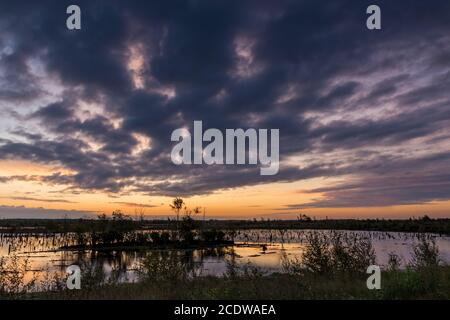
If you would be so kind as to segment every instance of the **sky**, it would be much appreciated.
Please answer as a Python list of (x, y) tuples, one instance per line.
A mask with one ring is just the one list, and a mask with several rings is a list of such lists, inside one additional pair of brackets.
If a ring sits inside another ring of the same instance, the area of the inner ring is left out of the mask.
[[(133, 215), (143, 213), (149, 217), (165, 218), (171, 214), (169, 203), (176, 196), (183, 197), (189, 207), (202, 206), (208, 218), (234, 218), (295, 219), (300, 213), (320, 218), (403, 218), (423, 216), (450, 217), (450, 2), (446, 0), (416, 1), (283, 1), (186, 1), (64, 1), (0, 1), (0, 218), (92, 217), (117, 210)], [(178, 128), (192, 129), (195, 120), (202, 120), (204, 128), (280, 129), (280, 165), (278, 175), (261, 176), (259, 165), (175, 165), (169, 157), (174, 144), (170, 139), (172, 131)], [(67, 30), (66, 7), (76, 3), (81, 9), (81, 30)], [(381, 30), (368, 30), (366, 8), (375, 3), (381, 8)]]

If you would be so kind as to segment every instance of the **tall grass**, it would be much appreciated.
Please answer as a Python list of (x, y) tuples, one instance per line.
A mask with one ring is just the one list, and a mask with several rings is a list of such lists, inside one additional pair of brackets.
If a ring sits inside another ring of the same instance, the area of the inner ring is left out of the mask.
[(31, 290), (36, 286), (36, 279), (34, 275), (27, 278), (27, 273), (29, 264), (28, 259), (22, 259), (16, 255), (13, 255), (9, 257), (0, 257), (0, 297), (18, 298), (22, 296)]
[[(0, 274), (0, 283), (3, 295), (9, 298), (24, 297), (38, 298), (113, 299), (407, 299), (450, 298), (450, 268), (442, 263), (439, 254), (439, 249), (431, 239), (423, 238), (412, 249), (412, 257), (405, 269), (401, 269), (401, 258), (391, 253), (388, 265), (382, 272), (381, 290), (368, 290), (366, 286), (366, 270), (368, 266), (376, 263), (374, 250), (370, 239), (353, 234), (331, 233), (316, 232), (309, 235), (302, 258), (296, 259), (283, 258), (282, 273), (268, 273), (250, 264), (240, 265), (232, 254), (228, 260), (227, 272), (221, 277), (203, 275), (201, 267), (189, 255), (191, 251), (151, 251), (142, 261), (138, 267), (139, 278), (137, 283), (121, 283), (118, 278), (106, 279), (104, 270), (97, 264), (82, 265), (82, 290), (70, 291), (64, 288), (62, 278), (48, 280), (46, 293), (27, 293), (28, 288), (20, 287), (24, 277), (26, 268), (19, 260), (1, 261)], [(10, 274), (4, 270), (20, 270), (15, 273)]]
[(144, 282), (155, 281), (159, 282), (164, 281), (174, 282), (185, 281), (188, 279), (199, 276), (201, 271), (199, 263), (198, 265), (190, 259), (183, 259), (183, 258), (178, 251), (174, 251), (166, 250), (168, 251), (154, 252), (149, 252), (147, 256), (141, 261), (138, 267), (138, 272), (140, 280)]

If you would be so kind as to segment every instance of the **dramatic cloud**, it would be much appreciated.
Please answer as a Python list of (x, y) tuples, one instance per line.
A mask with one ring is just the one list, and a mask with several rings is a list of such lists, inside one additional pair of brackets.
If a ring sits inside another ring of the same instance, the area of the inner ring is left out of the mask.
[[(82, 11), (82, 30), (69, 32), (65, 25), (67, 1), (17, 1), (0, 4), (0, 135), (0, 159), (20, 159), (65, 168), (64, 172), (28, 177), (0, 177), (0, 183), (18, 179), (68, 186), (73, 190), (99, 190), (111, 193), (124, 192), (157, 195), (195, 195), (212, 193), (218, 190), (276, 182), (288, 182), (321, 177), (346, 177), (341, 184), (309, 190), (325, 196), (310, 205), (316, 207), (365, 206), (418, 203), (449, 199), (450, 101), (450, 1), (378, 1), (382, 11), (382, 30), (370, 31), (365, 28), (366, 8), (372, 2), (345, 0), (319, 5), (314, 1), (141, 1), (78, 1)], [(280, 128), (280, 172), (274, 176), (260, 176), (257, 166), (175, 166), (170, 159), (170, 134), (176, 127), (192, 128), (193, 120), (202, 120), (205, 128)], [(123, 205), (145, 207), (141, 204), (122, 203)]]

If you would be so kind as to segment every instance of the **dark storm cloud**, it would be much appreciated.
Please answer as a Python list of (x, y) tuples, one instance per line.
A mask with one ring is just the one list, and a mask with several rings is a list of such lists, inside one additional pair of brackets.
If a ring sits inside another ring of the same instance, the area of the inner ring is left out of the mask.
[[(259, 169), (255, 167), (235, 167), (229, 168), (221, 166), (205, 166), (201, 168), (192, 169), (187, 173), (181, 168), (186, 177), (182, 182), (166, 182), (153, 185), (143, 184), (136, 183), (136, 191), (143, 192), (154, 195), (166, 195), (175, 196), (181, 194), (188, 196), (211, 193), (218, 189), (226, 189), (244, 186), (275, 182), (290, 182), (314, 177), (329, 173), (328, 169), (315, 165), (309, 167), (301, 170), (295, 167), (282, 167), (277, 175), (273, 176), (269, 176), (262, 180), (259, 175)], [(227, 177), (227, 179), (219, 179), (216, 177)]]
[(63, 121), (73, 116), (73, 112), (68, 108), (64, 106), (62, 102), (54, 103), (41, 108), (31, 116), (36, 117), (42, 119), (45, 123), (50, 124), (59, 123), (57, 122)]
[[(411, 154), (388, 159), (378, 151), (365, 158), (372, 147), (382, 148), (405, 144), (417, 139), (442, 144), (450, 121), (448, 89), (450, 85), (449, 1), (381, 1), (383, 27), (382, 31), (370, 32), (365, 28), (367, 1), (337, 1), (320, 5), (313, 1), (246, 1), (239, 3), (224, 1), (78, 1), (82, 11), (82, 31), (68, 31), (65, 26), (67, 1), (0, 3), (0, 44), (6, 48), (0, 56), (0, 100), (32, 103), (42, 92), (40, 81), (29, 69), (38, 60), (48, 75), (59, 81), (64, 88), (63, 96), (50, 103), (29, 109), (28, 116), (17, 116), (20, 126), (15, 132), (30, 142), (19, 142), (6, 138), (0, 140), (0, 158), (21, 158), (48, 164), (62, 165), (75, 173), (28, 178), (55, 184), (69, 185), (73, 188), (119, 192), (127, 185), (134, 192), (163, 195), (192, 195), (209, 193), (217, 190), (273, 182), (288, 182), (317, 177), (357, 176), (360, 180), (320, 191), (328, 195), (331, 202), (319, 202), (324, 206), (342, 203), (390, 204), (447, 199), (448, 189), (438, 171), (445, 170), (446, 159), (411, 161), (420, 158)], [(170, 133), (178, 127), (192, 127), (193, 120), (203, 120), (204, 128), (279, 128), (282, 165), (278, 175), (261, 177), (256, 166), (174, 166), (170, 160)], [(139, 75), (144, 88), (135, 88), (132, 72), (128, 69), (132, 48), (138, 48), (143, 62)], [(106, 106), (103, 113), (81, 118), (78, 111), (81, 100)], [(290, 156), (315, 154), (315, 163), (283, 164)], [(351, 150), (355, 161), (325, 157), (325, 152)], [(149, 138), (151, 148), (135, 154), (140, 142), (135, 134)], [(391, 112), (379, 111), (378, 117), (365, 115), (389, 105)], [(39, 125), (41, 132), (26, 130), (28, 123)], [(433, 187), (433, 191), (423, 192), (417, 181)], [(431, 172), (421, 169), (429, 162), (434, 162)], [(409, 171), (416, 172), (408, 179), (402, 178)], [(366, 183), (373, 185), (373, 189), (363, 188)], [(399, 183), (388, 182), (396, 176)], [(329, 115), (330, 121), (320, 121)]]
[(1, 101), (20, 102), (28, 102), (38, 97), (42, 94), (42, 90), (39, 85), (35, 83), (35, 78), (29, 71), (29, 67), (25, 64), (24, 57), (19, 54), (9, 53), (10, 48), (5, 44), (0, 42), (0, 46), (2, 46), (6, 52), (0, 54), (0, 99)]
[(41, 140), (43, 138), (41, 134), (37, 133), (33, 133), (27, 132), (23, 129), (20, 128), (9, 132), (17, 136), (23, 137), (31, 141)]
[(388, 145), (397, 144), (410, 139), (421, 137), (425, 137), (443, 129), (447, 130), (450, 120), (450, 101), (434, 105), (432, 114), (429, 108), (415, 110), (410, 112), (401, 113), (396, 117), (380, 120), (348, 121), (335, 121), (324, 127), (312, 131), (312, 135), (316, 135), (321, 138), (321, 142), (333, 148), (356, 148), (363, 147), (368, 144), (373, 144)]
[(334, 184), (328, 187), (316, 188), (307, 192), (324, 194), (324, 198), (318, 199), (306, 204), (291, 204), (277, 210), (287, 210), (318, 207), (350, 207), (385, 206), (403, 204), (417, 204), (432, 201), (447, 200), (450, 190), (450, 175), (447, 168), (450, 167), (450, 153), (445, 152), (435, 155), (406, 160), (393, 157), (387, 158), (380, 158), (372, 162), (370, 166), (361, 167), (358, 176), (344, 183)]

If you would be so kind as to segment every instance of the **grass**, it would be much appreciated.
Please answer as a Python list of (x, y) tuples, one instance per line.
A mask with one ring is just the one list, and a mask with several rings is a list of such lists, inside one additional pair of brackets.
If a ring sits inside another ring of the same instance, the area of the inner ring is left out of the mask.
[(257, 275), (241, 275), (234, 277), (202, 277), (173, 281), (167, 279), (128, 284), (115, 284), (89, 289), (71, 291), (65, 290), (61, 292), (48, 292), (30, 295), (25, 298), (32, 299), (185, 299), (189, 300), (212, 299), (273, 299), (277, 300), (292, 299), (312, 299), (316, 300), (331, 299), (390, 299), (450, 299), (450, 267), (439, 267), (431, 276), (425, 272), (411, 270), (382, 272), (382, 288), (378, 290), (368, 290), (366, 286), (366, 279), (362, 277), (353, 277), (342, 275), (330, 277), (322, 275), (310, 274), (299, 275), (287, 274)]
[(14, 257), (8, 261), (0, 260), (0, 297), (12, 299), (194, 299), (355, 299), (450, 299), (450, 266), (444, 264), (439, 257), (439, 251), (434, 241), (424, 237), (414, 246), (410, 263), (403, 269), (399, 269), (399, 259), (395, 254), (391, 254), (387, 268), (381, 272), (381, 290), (368, 290), (366, 283), (369, 276), (366, 272), (368, 266), (376, 263), (374, 251), (370, 239), (353, 234), (345, 236), (339, 233), (314, 233), (309, 236), (302, 260), (294, 260), (284, 257), (282, 272), (269, 274), (252, 265), (237, 265), (232, 258), (228, 263), (227, 270), (223, 276), (201, 276), (198, 265), (184, 261), (177, 252), (168, 250), (162, 255), (149, 255), (141, 261), (138, 270), (139, 277), (137, 283), (120, 283), (116, 277), (107, 278), (102, 268), (97, 265), (82, 265), (82, 290), (67, 290), (64, 285), (65, 279), (59, 278), (49, 279), (39, 285), (46, 290), (29, 290), (35, 283), (32, 279), (29, 286), (23, 283), (25, 264), (21, 265)]

